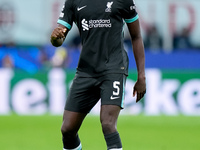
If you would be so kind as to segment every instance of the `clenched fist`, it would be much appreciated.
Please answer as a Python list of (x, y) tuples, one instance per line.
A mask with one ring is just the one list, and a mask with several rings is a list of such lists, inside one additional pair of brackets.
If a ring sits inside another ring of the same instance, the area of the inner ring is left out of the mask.
[(58, 27), (54, 29), (51, 35), (51, 42), (53, 46), (58, 47), (62, 45), (66, 36), (67, 30), (67, 28), (63, 27)]

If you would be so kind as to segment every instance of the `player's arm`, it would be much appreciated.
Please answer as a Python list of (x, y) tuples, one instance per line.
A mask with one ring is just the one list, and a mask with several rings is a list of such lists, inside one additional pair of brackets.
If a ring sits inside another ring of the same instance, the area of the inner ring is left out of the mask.
[(68, 31), (67, 27), (64, 26), (60, 24), (59, 23), (58, 27), (53, 30), (51, 36), (50, 40), (53, 46), (58, 47), (62, 45), (67, 35)]
[(130, 33), (132, 44), (133, 49), (133, 53), (135, 58), (137, 68), (138, 76), (136, 83), (133, 90), (133, 95), (134, 97), (137, 93), (136, 103), (137, 102), (143, 97), (146, 92), (146, 85), (145, 68), (145, 57), (143, 41), (141, 36), (139, 20), (138, 18), (137, 20), (131, 23), (127, 23), (128, 28)]

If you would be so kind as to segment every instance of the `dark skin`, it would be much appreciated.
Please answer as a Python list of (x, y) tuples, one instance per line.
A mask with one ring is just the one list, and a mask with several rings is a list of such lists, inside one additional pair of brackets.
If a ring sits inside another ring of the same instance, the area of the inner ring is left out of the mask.
[(53, 46), (58, 47), (62, 45), (64, 41), (65, 37), (66, 38), (68, 31), (68, 29), (64, 26), (60, 24), (59, 24), (57, 28), (54, 29), (51, 35), (51, 39), (50, 40)]
[[(145, 61), (144, 48), (140, 30), (139, 20), (137, 20), (131, 23), (127, 23), (131, 38), (133, 47), (133, 52), (135, 59), (137, 67), (138, 77), (136, 82), (133, 88), (133, 96), (137, 95), (136, 100), (136, 102), (140, 101), (144, 96), (146, 92), (145, 65)], [(121, 109), (119, 106), (113, 105), (103, 105), (101, 106), (100, 115), (100, 119), (104, 135), (107, 134), (117, 131), (117, 120)], [(75, 112), (73, 112), (65, 110), (63, 116), (63, 123), (61, 128), (62, 134), (66, 134), (70, 137), (75, 137), (78, 133), (78, 131), (83, 121), (87, 114)], [(59, 26), (55, 29), (54, 29), (51, 35), (51, 41), (52, 45), (57, 47), (62, 45), (63, 42), (66, 36), (67, 36), (68, 30), (65, 26), (61, 25), (57, 25)]]
[(146, 92), (145, 69), (145, 58), (143, 42), (140, 31), (139, 20), (136, 21), (132, 23), (129, 23), (127, 24), (131, 38), (132, 42), (133, 52), (135, 59), (137, 67), (138, 77), (138, 78), (135, 85), (133, 89), (133, 97), (137, 94), (136, 102), (140, 101), (143, 97)]

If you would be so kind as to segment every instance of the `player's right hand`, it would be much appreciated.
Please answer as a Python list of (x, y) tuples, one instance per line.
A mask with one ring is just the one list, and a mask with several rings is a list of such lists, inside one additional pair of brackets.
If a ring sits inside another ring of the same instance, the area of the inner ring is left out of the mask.
[(58, 47), (62, 45), (64, 41), (67, 34), (67, 29), (64, 27), (58, 27), (54, 29), (51, 35), (51, 42), (53, 46)]
[(67, 30), (66, 28), (65, 28), (58, 27), (54, 29), (51, 35), (51, 39), (55, 39), (53, 40), (65, 38), (65, 34)]

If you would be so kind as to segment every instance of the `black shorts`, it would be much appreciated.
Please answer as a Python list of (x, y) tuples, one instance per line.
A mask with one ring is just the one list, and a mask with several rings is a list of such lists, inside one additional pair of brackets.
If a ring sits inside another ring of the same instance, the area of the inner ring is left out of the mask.
[(101, 105), (116, 105), (122, 108), (123, 108), (124, 102), (124, 98), (125, 84), (127, 76), (123, 74), (109, 74), (104, 76), (98, 77), (80, 77), (80, 76), (76, 74), (69, 92), (66, 103), (65, 108), (65, 110), (73, 111), (75, 112), (88, 113), (94, 107), (97, 102), (101, 99)]

